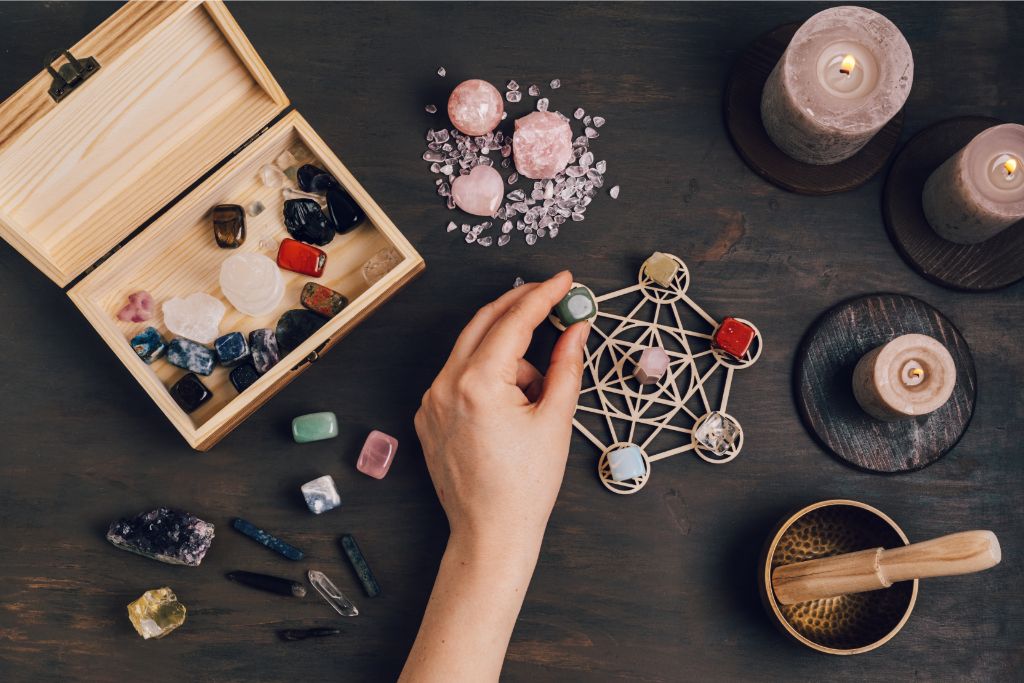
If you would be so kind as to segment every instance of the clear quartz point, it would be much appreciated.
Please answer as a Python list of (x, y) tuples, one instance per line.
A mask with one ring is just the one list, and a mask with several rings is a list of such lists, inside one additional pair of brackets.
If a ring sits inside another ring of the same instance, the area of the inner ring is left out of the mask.
[(316, 570), (309, 570), (307, 574), (308, 581), (333, 609), (343, 616), (356, 617), (359, 613), (357, 607), (341, 592), (325, 574)]

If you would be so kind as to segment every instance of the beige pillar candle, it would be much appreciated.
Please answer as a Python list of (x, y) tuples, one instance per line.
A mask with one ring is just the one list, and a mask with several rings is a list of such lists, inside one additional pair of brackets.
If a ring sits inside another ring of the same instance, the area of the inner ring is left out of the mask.
[(864, 355), (855, 368), (853, 378), (853, 390), (856, 400), (867, 413), (880, 420), (894, 421), (912, 418), (933, 412), (945, 404), (952, 394), (956, 380), (956, 368), (951, 355), (944, 345), (930, 336), (919, 334), (906, 334), (898, 337)]
[(962, 149), (937, 168), (925, 183), (922, 200), (925, 216), (934, 230), (946, 240), (963, 244), (973, 244), (987, 240), (1011, 225), (1024, 219), (1024, 126), (1017, 124), (1004, 124), (991, 127), (977, 135)]
[(902, 107), (911, 89), (913, 78), (913, 59), (909, 45), (894, 24), (878, 13), (861, 7), (843, 6), (825, 10), (814, 15), (797, 30), (785, 52), (772, 71), (762, 92), (761, 111), (763, 124), (770, 138), (785, 154), (799, 161), (817, 165), (835, 164), (856, 154)]

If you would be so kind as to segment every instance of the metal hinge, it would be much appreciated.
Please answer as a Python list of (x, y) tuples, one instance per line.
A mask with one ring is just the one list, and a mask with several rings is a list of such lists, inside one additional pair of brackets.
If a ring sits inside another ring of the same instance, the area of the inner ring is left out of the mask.
[[(44, 64), (46, 71), (52, 76), (53, 80), (48, 92), (55, 102), (59, 102), (69, 94), (83, 82), (100, 69), (100, 65), (94, 57), (87, 57), (78, 59), (68, 50), (55, 50), (46, 57)], [(66, 57), (67, 62), (59, 67), (59, 70), (53, 68), (53, 63), (62, 56)]]

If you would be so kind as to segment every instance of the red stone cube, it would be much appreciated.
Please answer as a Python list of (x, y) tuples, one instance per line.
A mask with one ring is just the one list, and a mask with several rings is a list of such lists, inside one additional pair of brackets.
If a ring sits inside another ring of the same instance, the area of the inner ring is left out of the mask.
[(726, 317), (713, 334), (713, 345), (737, 359), (742, 359), (748, 351), (755, 337), (755, 332), (752, 327), (732, 317)]
[(278, 266), (285, 269), (314, 277), (322, 276), (327, 257), (325, 252), (310, 245), (291, 239), (286, 238), (281, 241), (277, 258)]

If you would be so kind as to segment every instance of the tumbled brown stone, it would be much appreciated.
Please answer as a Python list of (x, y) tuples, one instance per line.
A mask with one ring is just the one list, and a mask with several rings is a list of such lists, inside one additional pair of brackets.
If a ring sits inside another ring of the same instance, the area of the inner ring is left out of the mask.
[(214, 235), (219, 247), (224, 248), (236, 248), (242, 245), (246, 239), (245, 213), (240, 205), (217, 205), (212, 212)]

